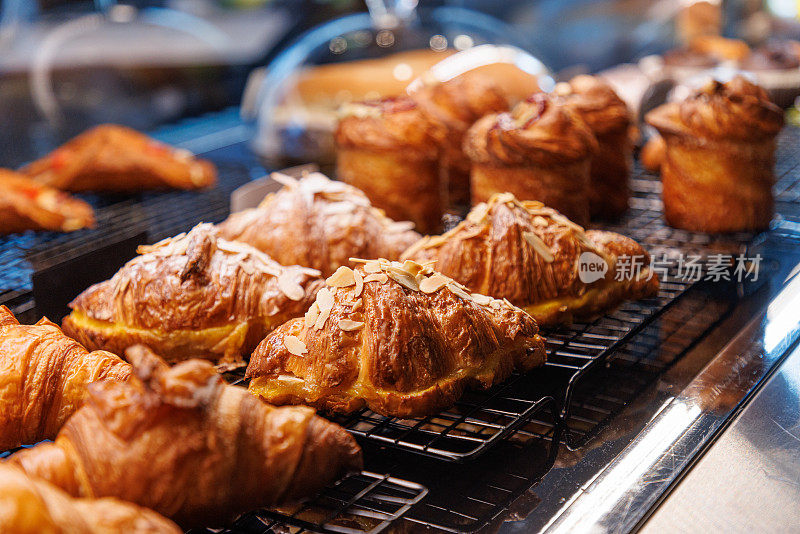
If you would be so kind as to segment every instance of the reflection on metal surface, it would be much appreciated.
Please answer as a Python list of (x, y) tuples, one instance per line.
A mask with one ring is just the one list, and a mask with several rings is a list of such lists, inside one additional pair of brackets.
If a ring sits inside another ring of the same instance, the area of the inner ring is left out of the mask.
[(668, 398), (652, 419), (634, 439), (596, 475), (579, 487), (573, 496), (543, 529), (549, 532), (628, 532), (635, 527), (723, 426), (737, 406), (774, 368), (797, 337), (800, 319), (796, 312), (800, 298), (800, 280), (793, 280), (773, 299), (768, 308), (748, 323), (697, 376), (688, 386), (672, 398)]

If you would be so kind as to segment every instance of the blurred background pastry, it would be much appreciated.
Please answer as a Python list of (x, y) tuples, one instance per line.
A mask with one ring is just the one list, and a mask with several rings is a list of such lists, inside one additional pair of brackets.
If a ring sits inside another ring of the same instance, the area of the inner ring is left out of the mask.
[(581, 226), (589, 223), (589, 195), (591, 159), (598, 149), (597, 141), (587, 125), (570, 106), (544, 93), (537, 93), (520, 103), (509, 113), (488, 115), (474, 124), (466, 136), (464, 149), (472, 164), (472, 203), (485, 202), (495, 193), (511, 192), (521, 200), (538, 200), (556, 209)]

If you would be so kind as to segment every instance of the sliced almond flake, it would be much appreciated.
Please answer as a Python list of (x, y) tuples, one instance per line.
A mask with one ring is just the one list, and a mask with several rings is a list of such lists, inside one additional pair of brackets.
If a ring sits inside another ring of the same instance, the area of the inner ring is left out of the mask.
[(494, 298), (490, 304), (491, 307), (495, 309), (500, 309), (502, 305), (501, 301), (495, 299)]
[(239, 266), (246, 274), (251, 275), (255, 275), (256, 271), (250, 263), (246, 262), (240, 262)]
[(395, 281), (407, 288), (413, 291), (419, 291), (419, 285), (414, 277), (411, 276), (407, 273), (398, 269), (387, 271), (387, 275)]
[(364, 283), (362, 275), (359, 271), (353, 271), (353, 275), (355, 283), (355, 288), (354, 297), (356, 298), (360, 297), (362, 292)]
[(416, 262), (412, 260), (405, 260), (401, 268), (408, 272), (411, 276), (415, 276), (423, 270), (423, 266)]
[(375, 261), (369, 261), (365, 264), (364, 269), (364, 271), (368, 273), (378, 273), (382, 270), (380, 265), (379, 262)]
[(497, 203), (507, 203), (516, 201), (515, 197), (512, 193), (508, 192), (504, 192), (496, 195), (493, 200)]
[(333, 215), (337, 214), (350, 213), (354, 211), (357, 206), (353, 203), (345, 200), (343, 201), (336, 201), (325, 205), (324, 210), (326, 214)]
[(299, 267), (299, 271), (309, 276), (313, 277), (317, 277), (321, 276), (321, 271), (315, 269), (303, 267)]
[(304, 323), (306, 328), (310, 328), (314, 325), (319, 314), (319, 308), (316, 302), (314, 302), (304, 315)]
[(323, 328), (325, 324), (331, 313), (331, 307), (326, 309), (321, 309), (319, 314), (315, 322), (314, 327), (317, 331)]
[(536, 215), (533, 219), (534, 224), (538, 226), (548, 226), (548, 222), (545, 218), (540, 215)]
[(323, 287), (318, 291), (316, 301), (317, 304), (321, 313), (332, 309), (334, 302), (333, 294), (329, 288)]
[(447, 242), (449, 236), (443, 235), (437, 236), (429, 236), (426, 242), (419, 247), (425, 249), (437, 247)]
[(370, 274), (364, 278), (364, 283), (376, 281), (382, 284), (387, 282), (388, 278), (387, 274), (383, 273), (373, 273), (375, 274)]
[(283, 343), (287, 350), (292, 354), (299, 356), (309, 353), (308, 352), (306, 345), (297, 337), (293, 335), (286, 335), (283, 339)]
[(294, 188), (298, 186), (298, 180), (291, 176), (284, 173), (276, 172), (270, 173), (270, 178), (275, 181), (287, 187)]
[(477, 303), (483, 306), (487, 306), (494, 300), (492, 297), (476, 293), (471, 294), (473, 300)]
[(468, 240), (478, 236), (483, 233), (483, 227), (477, 226), (458, 235), (458, 237), (463, 240)]
[(465, 291), (455, 283), (453, 281), (449, 281), (449, 282), (446, 286), (452, 293), (459, 297), (463, 300), (469, 301), (473, 300), (471, 295), (469, 292)]
[(349, 260), (350, 262), (357, 263), (367, 263), (375, 260), (373, 260), (363, 259), (365, 258), (350, 257)]
[(549, 263), (554, 261), (554, 255), (548, 246), (534, 233), (525, 231), (523, 233), (523, 237), (534, 249), (538, 255), (542, 257), (545, 261)]
[(399, 221), (395, 222), (391, 222), (387, 229), (391, 232), (396, 232), (398, 233), (413, 230), (415, 227), (414, 223), (410, 221)]
[(302, 286), (296, 282), (292, 276), (290, 271), (286, 270), (277, 277), (278, 286), (281, 292), (293, 301), (299, 301), (304, 297), (305, 292)]
[(332, 287), (349, 287), (355, 283), (353, 272), (353, 270), (346, 266), (340, 266), (331, 276), (326, 279), (326, 284)]
[(354, 331), (360, 329), (364, 326), (364, 322), (353, 321), (346, 319), (341, 319), (338, 323), (339, 329), (346, 331)]
[(428, 294), (433, 293), (437, 291), (441, 288), (447, 285), (450, 279), (443, 275), (437, 273), (423, 280), (419, 285), (421, 291)]
[(466, 218), (467, 220), (476, 224), (481, 224), (484, 220), (490, 208), (488, 204), (484, 203), (479, 203), (469, 212)]

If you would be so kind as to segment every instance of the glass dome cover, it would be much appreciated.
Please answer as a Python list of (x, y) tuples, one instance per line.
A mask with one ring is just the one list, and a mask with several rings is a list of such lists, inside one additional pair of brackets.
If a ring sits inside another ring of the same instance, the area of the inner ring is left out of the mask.
[(254, 149), (273, 165), (287, 165), (312, 161), (327, 165), (333, 162), (333, 132), (337, 119), (336, 111), (342, 103), (399, 95), (420, 82), (422, 75), (443, 81), (476, 69), (487, 68), (500, 69), (504, 87), (523, 96), (552, 84), (548, 69), (534, 56), (522, 49), (522, 42), (513, 29), (495, 18), (465, 8), (445, 7), (416, 9), (416, 1), (399, 0), (394, 2), (367, 1), (369, 12), (342, 17), (319, 26), (299, 37), (269, 65), (256, 100), (258, 132), (254, 142)]

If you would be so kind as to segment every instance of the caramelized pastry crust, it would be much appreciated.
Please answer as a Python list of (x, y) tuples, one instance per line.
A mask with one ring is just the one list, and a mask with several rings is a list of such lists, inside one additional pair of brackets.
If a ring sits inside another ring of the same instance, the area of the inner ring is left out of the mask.
[(327, 281), (330, 287), (321, 289), (314, 304), (303, 318), (291, 320), (267, 337), (254, 352), (247, 370), (251, 392), (273, 403), (304, 403), (326, 410), (346, 413), (364, 407), (388, 416), (408, 417), (431, 414), (455, 404), (466, 386), (488, 387), (506, 379), (514, 369), (526, 371), (544, 363), (544, 345), (535, 321), (527, 314), (507, 302), (471, 293), (456, 282), (415, 262), (399, 263), (381, 259), (369, 261), (353, 270), (343, 266)]
[[(442, 236), (425, 237), (402, 255), (419, 262), (434, 261), (437, 269), (476, 292), (506, 299), (528, 312), (541, 324), (549, 325), (590, 318), (607, 311), (625, 300), (656, 295), (659, 285), (658, 279), (649, 270), (650, 260), (646, 251), (633, 240), (615, 233), (583, 229), (554, 210), (534, 201), (520, 202), (508, 193), (493, 196), (488, 203), (477, 205), (464, 221)], [(581, 279), (582, 258), (606, 263), (607, 271), (596, 280), (585, 283)], [(639, 274), (631, 270), (630, 279), (616, 280), (617, 264), (625, 256), (629, 266), (635, 261), (641, 266)]]
[(126, 381), (131, 373), (130, 366), (115, 355), (104, 351), (89, 352), (80, 344), (64, 335), (60, 328), (45, 318), (33, 325), (21, 325), (7, 307), (0, 305), (0, 451), (53, 438), (64, 423), (83, 403), (90, 383), (102, 380)]
[(571, 107), (543, 93), (538, 93), (516, 106), (512, 112), (486, 116), (475, 123), (468, 132), (464, 144), (464, 150), (472, 161), (472, 195), (474, 203), (488, 200), (494, 193), (511, 192), (521, 199), (538, 200), (553, 206), (580, 223), (587, 224), (589, 217), (588, 194), (591, 156), (598, 150), (597, 141), (589, 128)]
[(395, 220), (411, 220), (421, 232), (435, 231), (440, 225), (445, 197), (443, 184), (439, 174), (439, 157), (445, 130), (440, 123), (429, 121), (414, 101), (407, 97), (400, 97), (347, 105), (341, 109), (341, 116), (335, 134), (337, 149), (337, 173), (340, 179), (364, 192), (374, 206), (384, 210), (389, 217)]
[(169, 361), (176, 361), (197, 355), (227, 365), (241, 364), (243, 355), (248, 354), (267, 333), (290, 318), (301, 316), (313, 300), (316, 292), (323, 284), (318, 271), (298, 266), (285, 267), (248, 245), (221, 239), (211, 224), (201, 224), (188, 233), (139, 249), (140, 256), (130, 261), (110, 280), (96, 284), (79, 295), (69, 306), (74, 310), (63, 322), (64, 331), (90, 348), (104, 348), (121, 354), (127, 347), (142, 343), (162, 352)]
[(756, 230), (768, 227), (773, 213), (772, 191), (775, 139), (783, 124), (783, 112), (770, 102), (765, 91), (742, 77), (737, 77), (728, 83), (712, 82), (683, 102), (666, 104), (648, 113), (646, 120), (660, 132), (665, 142), (665, 158), (661, 168), (665, 217), (671, 225), (693, 231), (718, 232)]
[(68, 232), (94, 226), (95, 222), (92, 208), (84, 202), (58, 190), (40, 184), (12, 171), (0, 169), (0, 234), (6, 234), (34, 230), (44, 230)]
[(350, 257), (398, 259), (402, 251), (419, 239), (420, 235), (412, 230), (413, 223), (392, 221), (380, 210), (372, 206), (363, 192), (342, 182), (330, 180), (320, 173), (312, 173), (299, 180), (274, 172), (272, 177), (285, 185), (279, 192), (267, 196), (258, 207), (233, 214), (218, 227), (222, 238), (248, 243), (283, 265), (301, 265), (319, 270), (326, 276), (332, 274), (339, 266), (347, 263)]
[(91, 191), (132, 192), (153, 189), (196, 189), (212, 186), (216, 181), (216, 170), (212, 163), (196, 158), (188, 151), (170, 147), (134, 130), (121, 126), (108, 124), (96, 127), (76, 137), (48, 155), (23, 168), (22, 172), (40, 183), (68, 191)]
[(493, 81), (483, 76), (460, 76), (445, 82), (433, 82), (424, 85), (411, 95), (420, 108), (430, 120), (441, 124), (446, 132), (443, 142), (442, 163), (442, 171), (447, 181), (448, 206), (468, 205), (470, 192), (470, 162), (463, 152), (463, 141), (468, 128), (476, 121), (487, 114), (503, 112), (509, 109), (508, 99), (503, 90)]
[(178, 534), (182, 532), (175, 524), (151, 510), (113, 498), (95, 499), (76, 499), (49, 483), (29, 477), (17, 467), (9, 464), (0, 464), (0, 531), (15, 534)]
[(170, 368), (144, 346), (136, 346), (125, 352), (136, 373), (129, 383), (103, 382), (91, 385), (89, 401), (67, 421), (53, 443), (42, 443), (14, 454), (8, 460), (30, 475), (50, 482), (75, 497), (116, 497), (159, 512), (187, 528), (195, 526), (221, 526), (248, 510), (294, 504), (311, 496), (349, 472), (362, 469), (361, 449), (346, 430), (317, 416), (307, 407), (275, 408), (259, 401), (243, 388), (226, 384), (208, 361), (188, 360)]
[(574, 77), (569, 83), (558, 84), (554, 92), (576, 111), (588, 126), (598, 141), (599, 148), (592, 158), (589, 200), (591, 215), (608, 218), (620, 217), (627, 209), (630, 194), (628, 182), (632, 161), (633, 146), (630, 136), (632, 121), (627, 105), (606, 82), (597, 77), (585, 75)]

